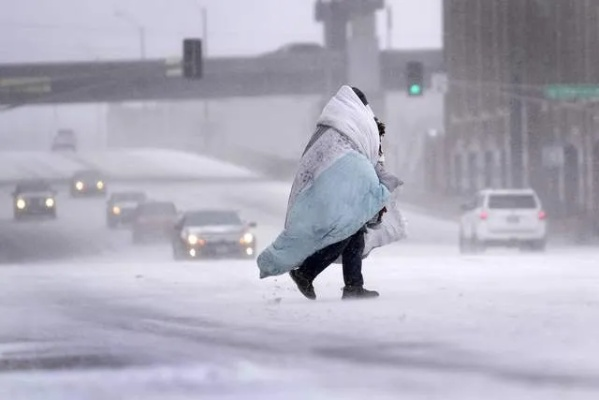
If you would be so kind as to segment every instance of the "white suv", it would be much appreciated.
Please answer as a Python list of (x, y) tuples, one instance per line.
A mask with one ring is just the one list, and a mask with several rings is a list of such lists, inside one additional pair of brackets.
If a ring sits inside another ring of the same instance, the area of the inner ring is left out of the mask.
[(459, 243), (461, 253), (468, 253), (481, 251), (490, 246), (504, 246), (524, 248), (539, 251), (544, 251), (546, 245), (547, 229), (547, 216), (536, 193), (531, 189), (505, 189), (503, 190), (485, 190), (480, 192), (470, 201), (462, 206), (463, 213), (461, 217)]

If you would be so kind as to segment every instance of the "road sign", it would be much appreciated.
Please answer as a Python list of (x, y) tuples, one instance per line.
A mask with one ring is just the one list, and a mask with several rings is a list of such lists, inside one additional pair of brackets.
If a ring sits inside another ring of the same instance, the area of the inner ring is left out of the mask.
[(13, 93), (32, 94), (39, 94), (50, 93), (52, 90), (52, 80), (48, 77), (20, 77), (18, 78), (0, 78), (0, 93), (7, 94)]
[(546, 98), (557, 100), (570, 100), (593, 99), (599, 99), (599, 85), (568, 85), (556, 84), (554, 85), (548, 85), (544, 87), (544, 94)]
[(183, 62), (181, 58), (170, 58), (165, 60), (165, 76), (170, 77), (179, 77), (183, 76), (183, 68), (182, 64)]

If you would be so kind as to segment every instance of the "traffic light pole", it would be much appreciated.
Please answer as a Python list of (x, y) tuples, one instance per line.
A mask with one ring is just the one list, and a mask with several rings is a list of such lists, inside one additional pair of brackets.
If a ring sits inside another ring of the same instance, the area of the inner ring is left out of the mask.
[(523, 94), (521, 85), (524, 81), (526, 70), (527, 57), (525, 45), (526, 39), (522, 34), (525, 30), (526, 21), (524, 16), (522, 14), (514, 16), (513, 26), (524, 28), (522, 29), (514, 29), (508, 33), (512, 46), (509, 56), (509, 81), (516, 91), (517, 96), (511, 96), (509, 100), (509, 147), (511, 158), (510, 162), (511, 168), (511, 186), (515, 188), (524, 188), (528, 183), (527, 181), (526, 164), (525, 160), (528, 156), (527, 141), (528, 129), (528, 125), (526, 121), (526, 104), (523, 100), (521, 94)]
[[(509, 111), (510, 116), (509, 131), (510, 162), (511, 168), (510, 174), (511, 176), (511, 186), (515, 188), (522, 188), (526, 185), (525, 172), (525, 135), (527, 134), (525, 125), (526, 106), (524, 100), (519, 96), (510, 96)], [(514, 85), (519, 82), (513, 80)]]

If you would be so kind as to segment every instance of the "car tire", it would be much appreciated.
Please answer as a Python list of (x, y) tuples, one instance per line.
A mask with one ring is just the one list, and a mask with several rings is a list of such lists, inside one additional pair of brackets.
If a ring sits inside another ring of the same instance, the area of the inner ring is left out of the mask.
[(531, 243), (530, 242), (530, 247), (531, 251), (536, 252), (544, 252), (546, 249), (546, 241), (544, 240), (538, 240)]

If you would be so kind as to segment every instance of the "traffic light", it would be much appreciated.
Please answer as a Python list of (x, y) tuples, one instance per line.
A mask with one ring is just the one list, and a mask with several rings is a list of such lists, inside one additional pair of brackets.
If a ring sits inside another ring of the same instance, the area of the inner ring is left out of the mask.
[(424, 67), (422, 62), (412, 61), (407, 63), (406, 72), (407, 94), (411, 97), (422, 96), (424, 92)]
[(183, 42), (183, 77), (190, 79), (201, 79), (203, 74), (202, 39), (185, 39)]

